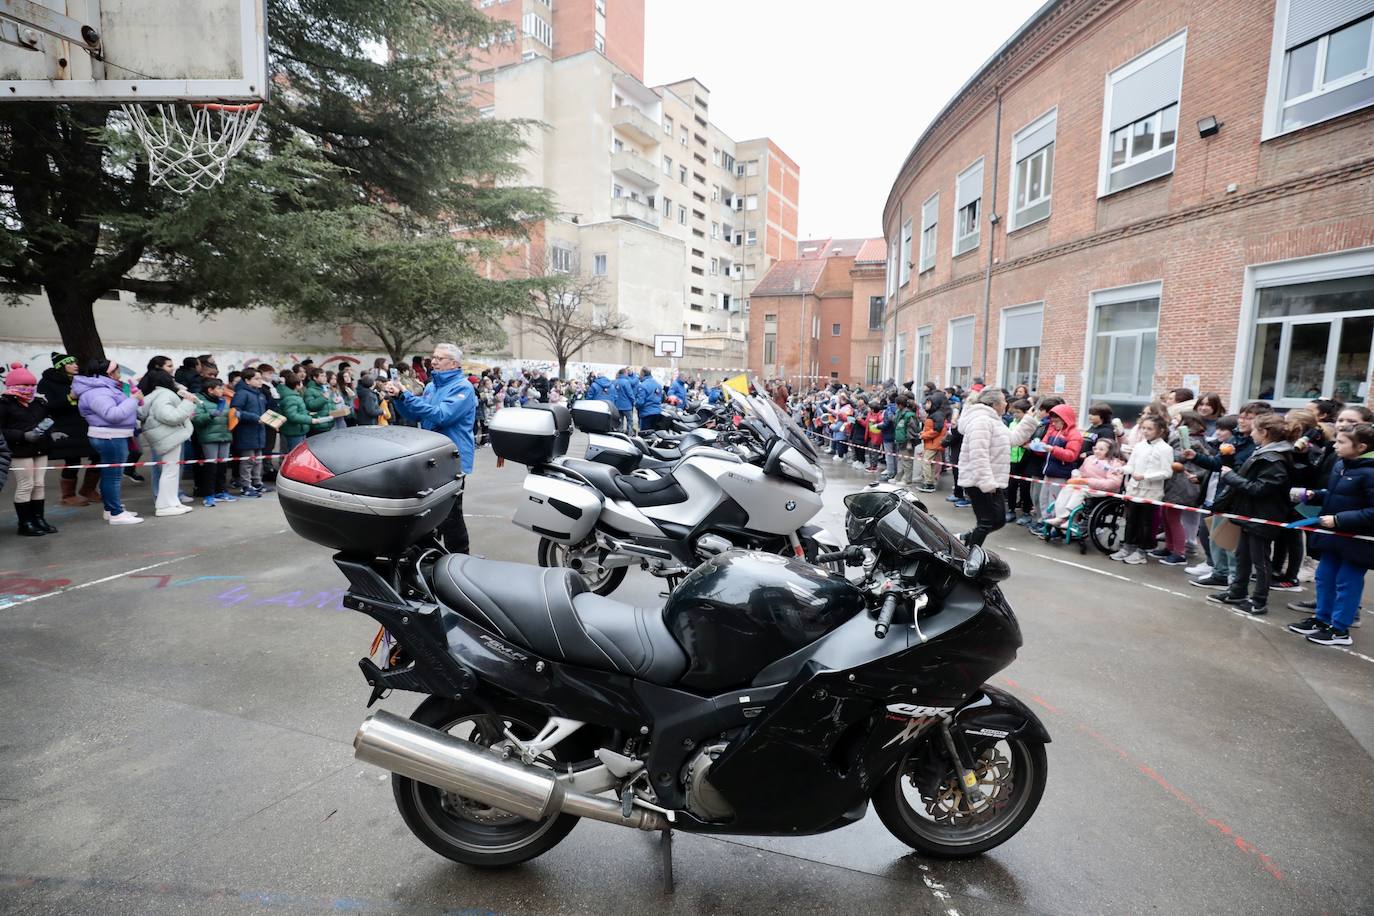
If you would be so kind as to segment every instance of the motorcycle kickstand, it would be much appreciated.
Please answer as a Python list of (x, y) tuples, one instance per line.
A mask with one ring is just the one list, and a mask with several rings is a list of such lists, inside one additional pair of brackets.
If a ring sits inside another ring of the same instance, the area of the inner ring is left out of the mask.
[(661, 831), (660, 844), (660, 851), (664, 893), (670, 895), (674, 893), (675, 887), (672, 852), (672, 829), (669, 827)]

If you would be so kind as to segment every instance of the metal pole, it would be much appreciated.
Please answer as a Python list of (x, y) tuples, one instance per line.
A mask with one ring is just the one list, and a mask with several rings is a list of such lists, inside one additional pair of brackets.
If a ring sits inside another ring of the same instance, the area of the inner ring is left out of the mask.
[(990, 334), (990, 300), (991, 278), (994, 261), (996, 228), (1000, 222), (996, 210), (1000, 155), (1000, 135), (1001, 111), (1000, 88), (995, 88), (995, 135), (993, 153), (992, 186), (991, 191), (992, 209), (989, 220), (989, 239), (987, 264), (985, 274), (983, 327), (984, 331), (981, 366), (981, 375), (985, 382), (988, 380), (988, 354)]

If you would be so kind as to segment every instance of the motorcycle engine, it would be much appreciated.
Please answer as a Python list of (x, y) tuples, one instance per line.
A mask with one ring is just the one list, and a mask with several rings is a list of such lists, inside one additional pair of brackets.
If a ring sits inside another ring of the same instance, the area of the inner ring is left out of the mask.
[(707, 779), (713, 763), (724, 751), (727, 746), (724, 742), (703, 746), (687, 765), (686, 780), (686, 805), (689, 811), (704, 820), (711, 821), (726, 820), (734, 816), (733, 808), (728, 802)]

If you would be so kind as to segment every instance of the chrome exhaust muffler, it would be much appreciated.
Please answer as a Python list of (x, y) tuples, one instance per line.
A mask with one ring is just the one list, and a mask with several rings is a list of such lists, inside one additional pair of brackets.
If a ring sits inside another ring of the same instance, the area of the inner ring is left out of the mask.
[(665, 830), (671, 825), (656, 811), (634, 807), (626, 818), (620, 802), (568, 790), (552, 772), (502, 757), (499, 753), (384, 711), (378, 711), (363, 721), (354, 738), (355, 757), (364, 762), (481, 803), (535, 821), (563, 813), (644, 830)]

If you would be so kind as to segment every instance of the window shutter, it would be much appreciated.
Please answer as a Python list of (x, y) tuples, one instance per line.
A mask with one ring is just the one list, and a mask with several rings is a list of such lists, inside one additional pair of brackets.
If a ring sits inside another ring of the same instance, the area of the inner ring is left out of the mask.
[(951, 338), (950, 351), (950, 367), (963, 367), (972, 366), (974, 321), (971, 319), (953, 322), (950, 327)]
[(1291, 49), (1374, 12), (1374, 0), (1289, 0), (1285, 48)]
[(938, 212), (938, 194), (924, 203), (922, 210), (922, 231), (936, 224)]
[(1043, 124), (1029, 132), (1014, 139), (1014, 161), (1018, 162), (1033, 153), (1054, 142), (1056, 133), (1057, 117), (1051, 117)]
[(957, 189), (958, 201), (957, 206), (962, 207), (973, 201), (981, 198), (983, 182), (983, 164), (980, 162), (960, 176), (957, 180)]
[(1145, 117), (1178, 101), (1184, 53), (1184, 49), (1180, 47), (1145, 67), (1113, 83), (1110, 129), (1114, 130)]
[(1043, 314), (1043, 309), (1037, 309), (1006, 313), (1004, 321), (1004, 339), (1002, 345), (1003, 349), (1014, 349), (1026, 347), (1037, 347), (1041, 345)]

